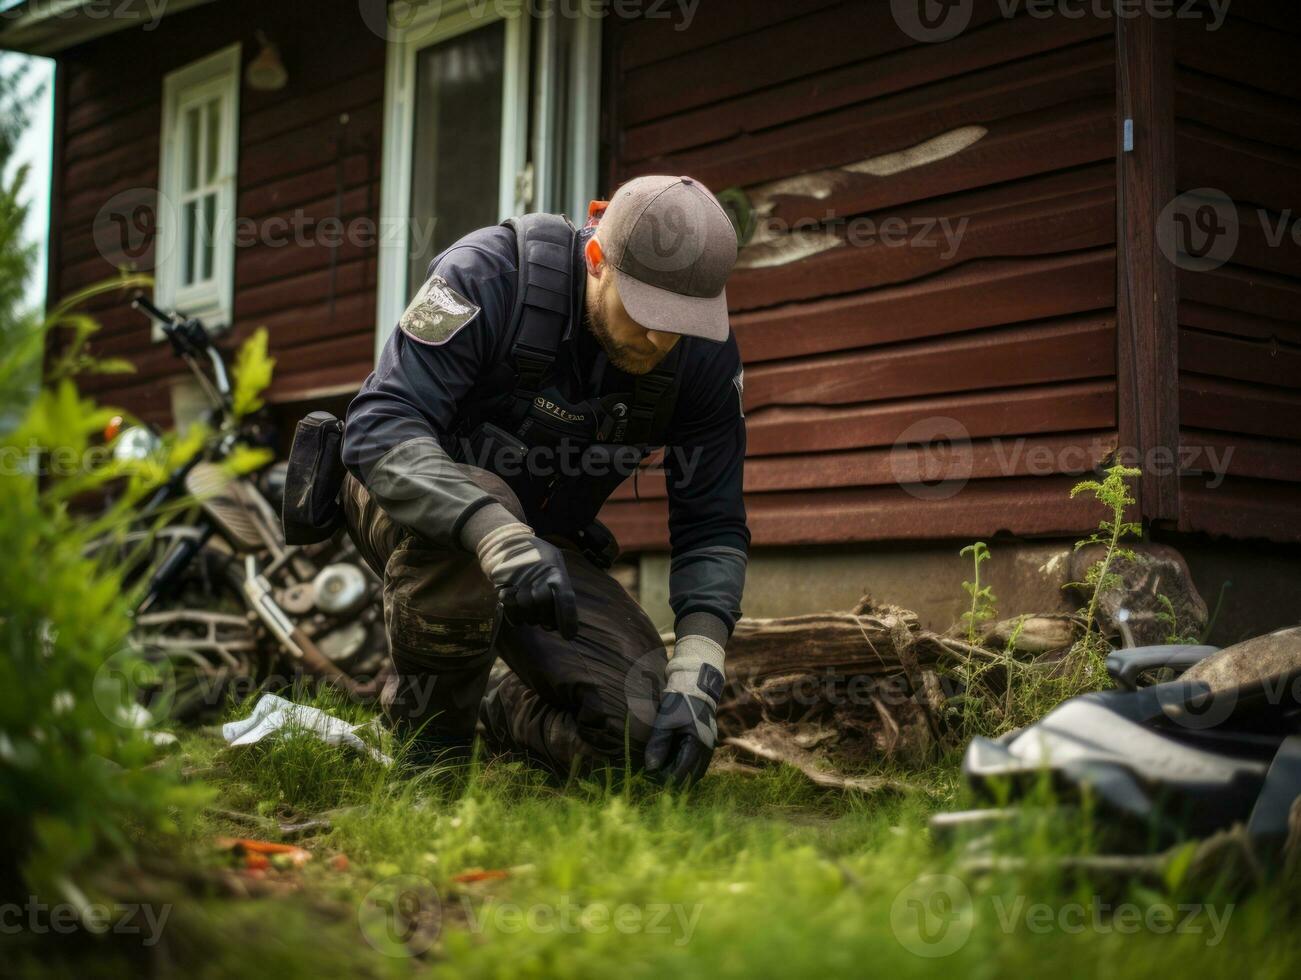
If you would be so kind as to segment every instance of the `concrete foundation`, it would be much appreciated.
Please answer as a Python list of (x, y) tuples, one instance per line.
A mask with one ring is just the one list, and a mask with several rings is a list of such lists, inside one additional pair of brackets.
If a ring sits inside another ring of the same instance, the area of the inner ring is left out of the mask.
[[(763, 618), (851, 608), (863, 594), (916, 611), (924, 627), (941, 632), (957, 622), (970, 604), (961, 583), (972, 578), (970, 559), (959, 557), (960, 543), (942, 542), (838, 548), (757, 548), (751, 555), (743, 604), (746, 617)], [(1301, 622), (1301, 549), (1164, 535), (1159, 542), (1179, 549), (1212, 616), (1208, 642), (1222, 646)], [(1026, 613), (1074, 612), (1080, 603), (1062, 588), (1070, 579), (1067, 568), (1074, 540), (1036, 541), (990, 540), (991, 559), (981, 567), (982, 584), (992, 587), (1000, 620)], [(634, 591), (658, 628), (672, 630), (673, 618), (668, 602), (668, 555), (643, 554)]]
[[(971, 559), (958, 556), (962, 545), (942, 543), (827, 550), (806, 548), (756, 549), (751, 555), (743, 601), (745, 616), (763, 618), (851, 608), (864, 594), (917, 611), (925, 628), (942, 631), (958, 621), (970, 602), (961, 584), (972, 579)], [(1069, 612), (1076, 606), (1062, 591), (1070, 542), (995, 542), (990, 545), (992, 558), (981, 567), (982, 584), (993, 588), (1000, 619), (1031, 612)], [(671, 630), (673, 618), (668, 603), (668, 558), (663, 554), (642, 556), (639, 588), (641, 601), (658, 627)]]

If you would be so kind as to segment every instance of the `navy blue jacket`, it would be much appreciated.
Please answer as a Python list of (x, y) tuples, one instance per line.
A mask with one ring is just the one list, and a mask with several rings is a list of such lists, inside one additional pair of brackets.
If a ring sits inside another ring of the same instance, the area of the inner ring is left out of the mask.
[[(447, 474), (445, 462), (429, 465), (434, 442), (450, 456), (477, 385), (510, 355), (509, 329), (517, 282), (517, 244), (513, 229), (496, 225), (467, 235), (436, 258), (428, 271), (468, 303), (466, 318), (447, 338), (425, 343), (400, 328), (392, 331), (376, 367), (348, 409), (343, 460), (394, 517), (427, 537), (454, 542), (463, 523), (485, 500)], [(678, 368), (679, 391), (669, 425), (663, 463), (667, 483), (672, 564), (670, 596), (677, 620), (692, 612), (711, 612), (732, 628), (738, 615), (749, 538), (742, 492), (745, 427), (742, 409), (743, 379), (736, 339), (731, 334), (723, 344), (684, 336), (679, 342)], [(580, 314), (570, 321), (559, 348), (550, 382), (574, 402), (632, 390), (633, 378), (610, 365)], [(571, 502), (567, 512), (577, 520), (593, 517), (620, 480), (581, 479), (566, 490), (580, 499)], [(574, 310), (583, 311), (586, 274), (581, 249), (591, 231), (579, 234), (574, 253)], [(554, 526), (521, 494), (528, 518), (539, 534), (580, 530)], [(429, 469), (429, 483), (412, 483), (412, 469)]]

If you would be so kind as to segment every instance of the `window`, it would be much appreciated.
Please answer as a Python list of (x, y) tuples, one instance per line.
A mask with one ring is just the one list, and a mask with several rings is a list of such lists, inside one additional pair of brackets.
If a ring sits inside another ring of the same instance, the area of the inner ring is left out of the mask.
[(422, 281), (430, 259), (468, 231), (496, 222), (500, 200), (502, 92), (505, 74), (505, 23), (499, 22), (418, 51), (416, 65), (410, 214), (408, 289)]
[(587, 201), (597, 193), (597, 102), (599, 95), (600, 20), (585, 5), (546, 0), (520, 6), (535, 15), (501, 12), (502, 5), (449, 1), (424, 8), (390, 38), (388, 59), (377, 312), (377, 351), (396, 324), (433, 257), (468, 232), (525, 211), (563, 211), (577, 220), (585, 216)]
[(164, 82), (155, 273), (157, 302), (165, 308), (176, 308), (207, 320), (212, 327), (230, 325), (232, 303), (240, 61), (240, 45), (235, 45), (166, 76)]

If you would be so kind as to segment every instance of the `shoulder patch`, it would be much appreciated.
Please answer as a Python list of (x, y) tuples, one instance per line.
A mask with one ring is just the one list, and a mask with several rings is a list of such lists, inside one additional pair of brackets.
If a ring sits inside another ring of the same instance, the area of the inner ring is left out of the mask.
[(403, 333), (419, 343), (438, 346), (446, 343), (462, 328), (473, 320), (480, 312), (480, 308), (452, 288), (442, 276), (432, 276), (421, 288), (402, 315), (399, 326)]

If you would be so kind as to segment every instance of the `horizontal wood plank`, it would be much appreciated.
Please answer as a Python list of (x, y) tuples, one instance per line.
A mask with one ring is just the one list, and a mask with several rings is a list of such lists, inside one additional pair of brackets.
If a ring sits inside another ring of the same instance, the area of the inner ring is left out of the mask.
[[(755, 546), (834, 544), (859, 541), (992, 538), (998, 534), (1072, 536), (1096, 527), (1098, 512), (1096, 503), (1068, 496), (1074, 478), (1045, 477), (971, 481), (951, 498), (927, 500), (903, 487), (881, 487), (750, 495), (745, 504)], [(633, 502), (609, 502), (600, 515), (626, 550), (667, 550), (667, 506), (661, 501)]]
[(893, 445), (920, 420), (953, 420), (969, 438), (1011, 437), (1027, 434), (1109, 429), (1116, 424), (1116, 392), (1114, 380), (1045, 385), (833, 408), (806, 406), (762, 409), (747, 415), (747, 452), (751, 456), (813, 452)]
[[(728, 100), (647, 124), (627, 126), (623, 132), (621, 159), (630, 163), (766, 130), (825, 112), (883, 97), (1110, 34), (1111, 26), (1091, 18), (1076, 20), (1060, 18), (1050, 27), (1026, 17), (1009, 20), (998, 19), (984, 28), (969, 29), (944, 47), (945, 57), (939, 60), (928, 45), (918, 45), (878, 58), (858, 62), (744, 94)], [(879, 107), (863, 103), (862, 112), (874, 115)]]
[[(1080, 475), (1093, 472), (1116, 453), (1116, 432), (1094, 432), (970, 441), (922, 449), (906, 445), (841, 452), (758, 457), (745, 463), (745, 490), (746, 494), (846, 487), (882, 486), (913, 482), (921, 478), (925, 485), (936, 486), (946, 481), (1021, 476)], [(663, 470), (657, 466), (639, 473), (636, 482), (628, 480), (613, 493), (611, 500), (659, 499), (668, 497)]]
[(1180, 370), (1196, 374), (1301, 390), (1301, 346), (1279, 343), (1274, 340), (1252, 340), (1228, 337), (1185, 327), (1180, 330), (1179, 345)]
[(728, 282), (728, 298), (733, 312), (915, 280), (979, 259), (1044, 255), (1109, 246), (1116, 241), (1114, 167), (1108, 165), (929, 202), (868, 216), (829, 231), (838, 244), (813, 256), (772, 268), (739, 268)]
[(1301, 441), (1301, 393), (1293, 389), (1274, 388), (1252, 383), (1210, 377), (1183, 372), (1180, 378), (1180, 417), (1182, 425), (1193, 428), (1297, 441)]
[(1294, 484), (1273, 481), (1231, 478), (1215, 488), (1208, 488), (1199, 476), (1182, 480), (1181, 497), (1183, 504), (1179, 525), (1180, 531), (1230, 537), (1239, 540), (1259, 539), (1285, 543), (1301, 543), (1301, 522), (1296, 521), (1296, 515), (1301, 509), (1301, 489)]

